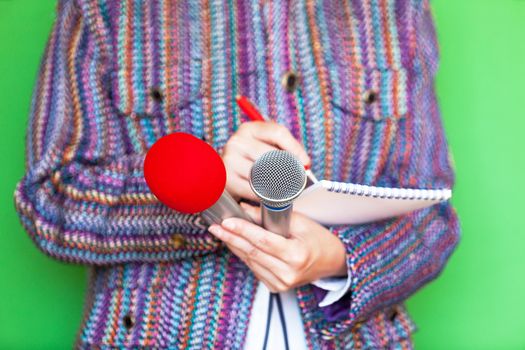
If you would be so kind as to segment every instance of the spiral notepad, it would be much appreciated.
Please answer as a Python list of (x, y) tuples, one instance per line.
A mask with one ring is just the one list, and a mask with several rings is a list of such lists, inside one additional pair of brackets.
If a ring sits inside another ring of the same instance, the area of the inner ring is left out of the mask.
[(322, 180), (308, 186), (294, 203), (294, 210), (306, 215), (322, 224), (328, 225), (347, 224), (357, 224), (375, 221), (405, 214), (415, 210), (421, 209), (451, 198), (451, 189), (421, 189), (399, 188), (379, 187), (331, 181)]

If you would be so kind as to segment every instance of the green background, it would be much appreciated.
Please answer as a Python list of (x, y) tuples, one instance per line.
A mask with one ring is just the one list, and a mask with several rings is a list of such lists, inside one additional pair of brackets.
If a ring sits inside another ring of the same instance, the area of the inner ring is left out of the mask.
[[(441, 48), (441, 63), (438, 79), (438, 92), (448, 139), (456, 162), (457, 178), (453, 202), (459, 213), (462, 225), (461, 243), (440, 278), (424, 288), (408, 301), (409, 308), (420, 330), (414, 335), (418, 349), (525, 349), (525, 237), (523, 227), (524, 209), (525, 139), (525, 87), (525, 0), (432, 0)], [(55, 0), (0, 0), (0, 153), (2, 160), (0, 191), (0, 349), (70, 349), (80, 321), (87, 273), (83, 267), (59, 263), (46, 257), (36, 249), (21, 226), (13, 206), (13, 188), (24, 172), (24, 139), (31, 93), (38, 65), (54, 15)]]

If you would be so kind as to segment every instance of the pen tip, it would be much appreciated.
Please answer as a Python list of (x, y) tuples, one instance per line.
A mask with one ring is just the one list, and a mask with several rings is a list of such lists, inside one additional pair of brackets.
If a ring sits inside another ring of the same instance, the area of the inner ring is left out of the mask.
[(240, 95), (236, 95), (235, 98), (237, 101), (243, 98), (242, 97), (241, 95)]

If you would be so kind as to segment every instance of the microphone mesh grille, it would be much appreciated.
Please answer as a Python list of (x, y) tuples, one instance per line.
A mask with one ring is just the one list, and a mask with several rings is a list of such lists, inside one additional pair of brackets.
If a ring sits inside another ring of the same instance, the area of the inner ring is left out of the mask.
[(302, 191), (306, 183), (306, 176), (304, 167), (297, 158), (289, 152), (280, 150), (275, 150), (264, 153), (260, 158), (256, 160), (251, 170), (250, 184), (255, 193), (261, 200), (266, 205), (276, 208), (280, 208), (288, 206)]

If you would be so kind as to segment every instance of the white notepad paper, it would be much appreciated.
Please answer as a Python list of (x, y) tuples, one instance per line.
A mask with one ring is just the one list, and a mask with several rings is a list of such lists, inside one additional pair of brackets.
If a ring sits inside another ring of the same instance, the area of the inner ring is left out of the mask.
[(350, 224), (360, 224), (384, 219), (405, 214), (415, 210), (424, 208), (451, 198), (451, 189), (419, 189), (376, 187), (356, 184), (321, 180), (306, 188), (293, 205), (294, 211), (301, 213), (322, 224), (327, 225)]

